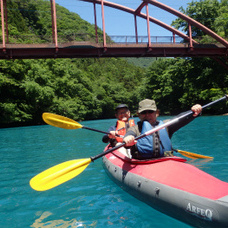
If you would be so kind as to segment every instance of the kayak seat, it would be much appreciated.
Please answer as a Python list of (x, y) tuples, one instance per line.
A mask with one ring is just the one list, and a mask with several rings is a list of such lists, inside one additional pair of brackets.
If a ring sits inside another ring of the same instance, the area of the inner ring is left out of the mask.
[[(131, 154), (130, 149), (126, 149), (125, 147), (122, 147), (117, 150), (126, 157), (131, 159), (132, 158)], [(116, 146), (119, 146), (117, 145), (121, 143), (119, 143), (118, 142)]]

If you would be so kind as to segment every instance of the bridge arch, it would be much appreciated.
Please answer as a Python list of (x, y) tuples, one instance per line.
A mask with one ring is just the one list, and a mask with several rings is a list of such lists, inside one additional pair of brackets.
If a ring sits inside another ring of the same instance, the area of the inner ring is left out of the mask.
[[(200, 29), (213, 38), (223, 45), (228, 48), (228, 41), (227, 41), (205, 26), (188, 16), (156, 0), (141, 0), (143, 1), (136, 10), (132, 9), (128, 7), (104, 0), (82, 0), (80, 1), (90, 2), (95, 4), (99, 4), (114, 8), (120, 10), (121, 10), (134, 15), (135, 19), (135, 24), (136, 40), (137, 38), (137, 29), (136, 16), (140, 17), (144, 19), (148, 19), (149, 21), (154, 23), (170, 31), (174, 34), (178, 35), (184, 39), (190, 42), (190, 48), (192, 45), (192, 43), (199, 43), (193, 39), (191, 35), (191, 26), (194, 26)], [(141, 13), (142, 8), (148, 5), (149, 4), (151, 4), (164, 10), (170, 13), (179, 17), (188, 22), (189, 26), (189, 36), (183, 33), (169, 25), (163, 22), (148, 15)], [(103, 30), (105, 28), (104, 23), (104, 16), (102, 19)], [(94, 10), (95, 12), (95, 8), (94, 6)], [(96, 24), (96, 20), (95, 18), (95, 22)], [(102, 10), (104, 10), (103, 7)], [(104, 13), (101, 14), (104, 15)], [(96, 16), (96, 11), (95, 14)], [(149, 33), (148, 36), (150, 35)]]
[[(135, 20), (135, 27), (136, 43), (138, 42), (137, 40), (138, 36), (137, 31), (137, 17), (142, 17), (140, 18), (147, 19), (148, 17), (148, 15), (145, 14), (141, 12), (142, 8), (145, 6), (145, 2), (144, 2), (135, 10), (128, 7), (111, 2), (103, 0), (80, 0), (83, 1), (93, 3), (94, 5), (97, 4), (103, 5), (119, 10), (126, 12), (133, 15)], [(189, 41), (190, 41), (190, 37), (180, 31), (165, 23), (151, 16), (149, 16), (149, 17), (149, 21), (159, 26), (164, 28), (164, 29), (168, 30), (173, 33), (174, 36), (175, 34), (183, 38), (184, 40)], [(104, 17), (102, 18), (103, 32), (105, 29), (105, 18)], [(94, 15), (96, 15), (96, 14), (96, 10), (94, 6)], [(97, 27), (96, 20), (96, 16), (95, 17), (95, 27)], [(193, 40), (192, 39), (193, 43), (197, 43), (197, 41)], [(104, 15), (104, 13), (101, 14)]]

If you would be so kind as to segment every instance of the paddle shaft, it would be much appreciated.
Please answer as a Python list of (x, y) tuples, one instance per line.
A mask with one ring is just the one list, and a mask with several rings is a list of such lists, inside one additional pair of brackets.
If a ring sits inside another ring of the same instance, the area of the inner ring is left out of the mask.
[(208, 107), (213, 105), (214, 104), (224, 100), (228, 100), (228, 95), (225, 95), (225, 96), (221, 98), (211, 102), (203, 106), (202, 105), (202, 109), (204, 109)]
[(101, 133), (108, 134), (110, 133), (108, 132), (107, 132), (95, 129), (89, 127), (83, 126), (82, 127), (83, 129), (87, 129), (90, 130)]
[[(84, 129), (91, 130), (97, 132), (107, 134), (107, 135), (111, 133), (107, 132), (95, 129), (89, 127), (83, 126), (81, 127)], [(117, 134), (115, 135), (118, 137), (123, 137), (121, 135)], [(120, 130), (119, 128), (118, 132)]]
[[(167, 127), (177, 122), (181, 119), (191, 115), (193, 114), (193, 111), (190, 110), (184, 114), (169, 121), (148, 131), (141, 135), (135, 138), (135, 140), (137, 140), (154, 133), (155, 132)], [(107, 154), (124, 146), (126, 144), (125, 142), (116, 146), (101, 153), (93, 157), (91, 157), (91, 161), (93, 161)], [(225, 96), (209, 103), (203, 106), (202, 105), (202, 109), (204, 109), (213, 105), (226, 99), (228, 99), (228, 95), (225, 95)]]

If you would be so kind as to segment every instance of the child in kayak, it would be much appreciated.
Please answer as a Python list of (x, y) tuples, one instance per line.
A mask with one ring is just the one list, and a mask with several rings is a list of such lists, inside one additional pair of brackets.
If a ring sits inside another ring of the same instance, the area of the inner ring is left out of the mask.
[(119, 142), (123, 142), (123, 137), (126, 133), (129, 127), (134, 126), (135, 124), (133, 119), (130, 119), (131, 114), (129, 109), (127, 105), (125, 104), (119, 104), (115, 109), (115, 115), (117, 119), (117, 121), (115, 125), (111, 126), (108, 130), (110, 134), (104, 135), (102, 139), (103, 142), (106, 143), (111, 143), (109, 144), (113, 147)]

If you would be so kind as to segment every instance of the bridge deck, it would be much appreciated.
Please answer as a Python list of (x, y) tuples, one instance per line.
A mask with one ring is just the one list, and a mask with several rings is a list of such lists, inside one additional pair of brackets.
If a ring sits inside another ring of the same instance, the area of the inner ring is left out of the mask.
[(193, 48), (189, 48), (189, 44), (180, 43), (176, 44), (168, 44), (160, 43), (153, 44), (153, 42), (149, 48), (147, 43), (143, 43), (137, 44), (134, 43), (120, 44), (115, 43), (111, 44), (107, 44), (105, 48), (103, 44), (87, 42), (68, 42), (70, 43), (58, 44), (58, 48), (55, 47), (55, 44), (6, 44), (6, 48), (3, 48), (3, 45), (0, 45), (0, 59), (30, 59), (53, 58), (72, 58), (95, 57), (201, 57), (205, 56), (212, 57), (222, 56), (226, 57), (228, 53), (228, 49), (224, 46), (220, 44), (194, 44)]

